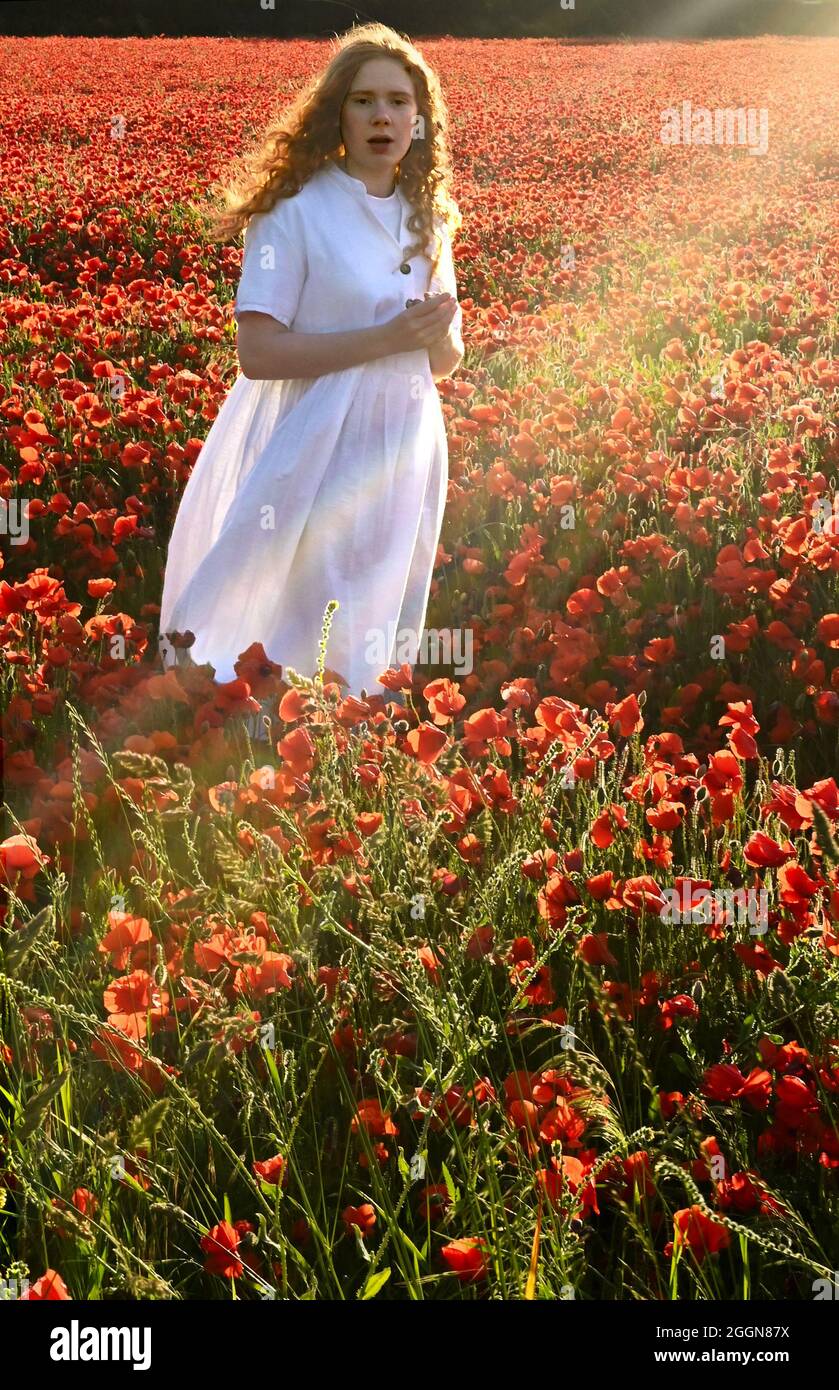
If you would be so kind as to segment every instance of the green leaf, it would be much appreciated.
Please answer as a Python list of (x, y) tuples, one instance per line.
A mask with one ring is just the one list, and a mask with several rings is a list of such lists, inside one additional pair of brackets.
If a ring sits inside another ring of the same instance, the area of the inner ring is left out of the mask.
[(278, 1096), (282, 1096), (283, 1092), (282, 1081), (276, 1064), (276, 1060), (272, 1051), (268, 1048), (263, 1048), (261, 1054), (272, 1080), (273, 1084)]
[(402, 1242), (420, 1263), (424, 1263), (424, 1256), (414, 1243), (400, 1227), (395, 1226), (393, 1233), (399, 1237)]
[(391, 1274), (391, 1268), (387, 1267), (370, 1275), (367, 1280), (363, 1290), (359, 1297), (362, 1301), (374, 1298), (389, 1279)]
[(442, 1173), (449, 1197), (454, 1204), (457, 1199), (457, 1193), (452, 1176), (445, 1163), (441, 1164)]
[(365, 1246), (363, 1237), (360, 1227), (354, 1224), (352, 1228), (356, 1246), (358, 1252), (367, 1264), (371, 1264), (372, 1256)]
[(681, 1054), (675, 1052), (671, 1054), (670, 1061), (677, 1071), (688, 1077), (692, 1077), (692, 1070), (689, 1064)]
[[(69, 1127), (71, 1123), (72, 1107), (72, 1075), (69, 1068), (66, 1073), (66, 1081), (59, 1093), (65, 1122)], [(60, 1054), (56, 1048), (57, 1057), (56, 1059), (59, 1066), (61, 1059)]]

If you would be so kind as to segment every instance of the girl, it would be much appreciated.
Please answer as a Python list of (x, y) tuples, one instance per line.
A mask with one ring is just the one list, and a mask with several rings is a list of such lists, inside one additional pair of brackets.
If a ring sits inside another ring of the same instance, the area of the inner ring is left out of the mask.
[(383, 695), (377, 676), (392, 665), (413, 664), (424, 621), (447, 490), (447, 441), (435, 380), (453, 373), (464, 354), (451, 239), (462, 218), (451, 196), (445, 108), (438, 80), (414, 45), (386, 25), (372, 24), (347, 31), (327, 67), (268, 131), (243, 187), (214, 222), (222, 238), (247, 224), (235, 311), (241, 372), (213, 422), (180, 503), (167, 554), (159, 637), (164, 666), (187, 644), (196, 663), (211, 663), (219, 683), (235, 679), (238, 658), (257, 642), (270, 660), (309, 679), (316, 671), (324, 612), (330, 599), (337, 600), (325, 651), (329, 672), (354, 696)]

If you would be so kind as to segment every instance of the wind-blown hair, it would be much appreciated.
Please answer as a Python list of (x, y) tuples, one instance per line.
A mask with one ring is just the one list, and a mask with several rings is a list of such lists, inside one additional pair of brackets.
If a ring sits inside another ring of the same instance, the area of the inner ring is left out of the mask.
[(255, 148), (243, 158), (238, 179), (214, 187), (226, 200), (226, 206), (210, 210), (210, 239), (228, 242), (244, 228), (254, 213), (269, 211), (280, 198), (294, 195), (331, 158), (338, 160), (344, 151), (340, 129), (340, 112), (359, 66), (369, 58), (391, 57), (400, 62), (411, 79), (420, 120), (410, 148), (397, 167), (396, 179), (414, 209), (406, 227), (415, 237), (405, 255), (429, 254), (433, 271), (437, 268), (440, 246), (434, 230), (434, 219), (441, 219), (453, 239), (463, 219), (451, 192), (452, 178), (447, 109), (438, 78), (409, 39), (383, 23), (372, 23), (353, 27), (337, 38), (337, 50), (325, 68), (308, 82), (291, 103), (271, 119)]

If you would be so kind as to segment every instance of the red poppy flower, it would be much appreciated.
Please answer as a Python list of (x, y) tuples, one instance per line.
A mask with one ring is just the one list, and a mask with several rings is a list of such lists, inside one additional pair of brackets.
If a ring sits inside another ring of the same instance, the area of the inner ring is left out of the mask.
[(655, 1195), (656, 1191), (649, 1155), (646, 1151), (639, 1151), (627, 1156), (623, 1161), (623, 1167), (626, 1183), (623, 1195), (626, 1201), (630, 1201), (634, 1191), (641, 1200)]
[(810, 1066), (811, 1059), (808, 1051), (794, 1040), (782, 1045), (776, 1045), (769, 1037), (763, 1036), (758, 1045), (758, 1049), (761, 1059), (765, 1065), (778, 1072), (785, 1072), (792, 1069), (798, 1069)]
[(644, 723), (636, 695), (632, 694), (619, 702), (606, 704), (606, 715), (611, 725), (617, 722), (620, 735), (625, 738), (643, 730)]
[(674, 1249), (684, 1248), (691, 1251), (700, 1264), (708, 1254), (715, 1254), (730, 1245), (730, 1233), (726, 1227), (708, 1217), (698, 1204), (674, 1213), (674, 1241), (667, 1244), (664, 1251), (665, 1256), (670, 1256)]
[(564, 1098), (558, 1098), (556, 1104), (544, 1115), (539, 1128), (539, 1136), (546, 1142), (560, 1142), (567, 1147), (578, 1148), (586, 1126), (586, 1121)]
[[(380, 1165), (386, 1163), (390, 1157), (389, 1151), (381, 1141), (376, 1141), (372, 1146), (372, 1155)], [(370, 1157), (367, 1152), (361, 1151), (358, 1155), (358, 1161), (361, 1167), (369, 1169), (370, 1165)]]
[(465, 950), (467, 957), (473, 960), (478, 960), (491, 953), (494, 945), (494, 932), (491, 926), (475, 928), (466, 945)]
[(728, 1210), (732, 1208), (741, 1213), (753, 1212), (761, 1206), (762, 1184), (758, 1181), (754, 1181), (756, 1175), (748, 1172), (737, 1172), (716, 1184), (716, 1202), (720, 1210)]
[(98, 1201), (92, 1192), (88, 1189), (84, 1187), (77, 1187), (71, 1195), (71, 1203), (82, 1216), (89, 1215), (95, 1215), (98, 1208)]
[(426, 765), (434, 763), (447, 745), (449, 740), (443, 730), (425, 722), (407, 733), (406, 741), (412, 752), (419, 762)]
[(767, 1108), (769, 1103), (772, 1085), (772, 1078), (768, 1071), (758, 1068), (753, 1068), (744, 1080), (740, 1098), (757, 1110), (763, 1110)]
[(743, 850), (744, 857), (747, 863), (755, 867), (778, 867), (790, 859), (795, 857), (795, 850), (789, 842), (783, 847), (776, 840), (760, 831), (756, 831), (750, 837)]
[(246, 964), (237, 970), (233, 983), (234, 990), (239, 994), (247, 994), (259, 998), (265, 998), (281, 989), (291, 989), (293, 983), (290, 974), (294, 969), (294, 961), (288, 954), (265, 950), (260, 953), (259, 963)]
[(776, 969), (780, 968), (780, 964), (761, 943), (750, 944), (734, 942), (734, 951), (747, 967), (754, 970), (758, 974), (764, 977)]
[(394, 1136), (398, 1134), (398, 1129), (388, 1113), (383, 1111), (380, 1102), (374, 1098), (360, 1100), (357, 1104), (357, 1111), (351, 1123), (351, 1132), (358, 1133), (363, 1127), (371, 1136)]
[[(835, 649), (839, 648), (839, 613), (829, 613), (822, 617), (816, 627), (816, 636), (829, 647)], [(801, 339), (798, 346), (801, 347)]]
[(816, 1093), (804, 1079), (791, 1075), (783, 1075), (775, 1082), (775, 1089), (778, 1103), (776, 1107), (775, 1117), (778, 1122), (794, 1130), (806, 1129), (809, 1123), (817, 1119), (819, 1112), (819, 1102)]
[(296, 777), (302, 777), (314, 768), (315, 746), (307, 728), (299, 726), (278, 742), (277, 749), (284, 764)]
[(629, 822), (623, 807), (616, 803), (611, 803), (595, 818), (590, 828), (590, 836), (594, 844), (599, 848), (604, 849), (609, 847), (615, 839), (614, 827), (624, 830), (629, 829)]
[(213, 1226), (200, 1241), (200, 1247), (207, 1257), (204, 1263), (204, 1269), (208, 1273), (231, 1279), (240, 1277), (244, 1267), (242, 1260), (237, 1255), (240, 1243), (240, 1235), (236, 1228), (227, 1220)]
[(699, 1019), (700, 1011), (698, 1006), (690, 995), (680, 994), (659, 1003), (659, 1020), (662, 1027), (666, 1030), (673, 1026), (675, 1018), (683, 1017), (693, 1020)]
[(622, 904), (635, 914), (640, 914), (642, 909), (659, 917), (666, 901), (659, 884), (649, 875), (641, 875), (618, 883), (616, 887), (616, 894)]
[(284, 1185), (287, 1181), (288, 1175), (286, 1168), (286, 1161), (284, 1157), (278, 1154), (271, 1158), (261, 1161), (254, 1161), (251, 1166), (255, 1175), (265, 1183), (272, 1186)]
[(152, 939), (152, 933), (148, 919), (128, 913), (112, 911), (108, 913), (109, 931), (98, 944), (98, 950), (103, 953), (110, 953), (110, 963), (115, 969), (122, 970), (131, 962), (135, 948)]
[(33, 837), (23, 834), (17, 834), (5, 839), (0, 845), (0, 885), (11, 887), (20, 897), (30, 901), (34, 901), (34, 885), (32, 881), (39, 871), (52, 861), (43, 854)]
[(439, 985), (441, 978), (440, 974), (441, 962), (432, 947), (426, 944), (419, 948), (417, 953), (420, 961), (433, 984)]
[(165, 1086), (165, 1073), (173, 1073), (174, 1069), (166, 1064), (161, 1067), (149, 1054), (133, 1044), (129, 1039), (102, 1029), (98, 1035), (91, 1043), (91, 1051), (92, 1055), (105, 1061), (113, 1071), (127, 1070), (138, 1074), (149, 1088), (158, 1094)]
[(342, 1211), (341, 1216), (347, 1232), (351, 1232), (353, 1226), (357, 1226), (363, 1235), (368, 1234), (376, 1224), (376, 1214), (373, 1206), (368, 1203), (356, 1207), (349, 1205)]
[(597, 901), (601, 901), (610, 896), (614, 890), (613, 876), (610, 869), (586, 880), (586, 889)]
[(531, 1101), (516, 1100), (509, 1104), (507, 1113), (511, 1123), (520, 1133), (523, 1141), (528, 1140), (536, 1131), (538, 1123), (538, 1107)]
[(440, 1254), (450, 1272), (454, 1273), (461, 1283), (478, 1282), (486, 1277), (487, 1265), (485, 1254), (486, 1242), (481, 1236), (452, 1241), (442, 1248)]
[(440, 678), (429, 683), (423, 689), (422, 694), (428, 703), (429, 710), (436, 725), (443, 725), (451, 722), (455, 715), (463, 709), (467, 700), (460, 692), (459, 684), (447, 678)]
[(421, 1188), (415, 1195), (415, 1200), (419, 1209), (419, 1213), (423, 1220), (434, 1221), (440, 1220), (445, 1214), (446, 1210), (451, 1204), (451, 1198), (447, 1186), (443, 1185), (427, 1185)]
[(671, 1092), (659, 1091), (658, 1097), (663, 1117), (666, 1120), (671, 1119), (685, 1102), (685, 1097), (683, 1093), (676, 1091)]
[(590, 1161), (584, 1162), (579, 1158), (569, 1154), (551, 1158), (549, 1168), (536, 1170), (536, 1180), (550, 1201), (557, 1202), (565, 1188), (580, 1199), (584, 1216), (592, 1211), (596, 1214), (600, 1214), (595, 1184), (588, 1177), (593, 1165), (595, 1155), (593, 1150), (586, 1150)]
[(61, 1276), (52, 1269), (47, 1269), (45, 1273), (22, 1294), (19, 1301), (71, 1301), (71, 1297)]
[(103, 998), (111, 1026), (117, 1028), (131, 1038), (137, 1040), (145, 1039), (149, 1020), (154, 1030), (168, 1011), (169, 993), (159, 989), (150, 975), (144, 970), (136, 970), (130, 974), (114, 980), (104, 994)]
[(738, 1068), (732, 1064), (720, 1063), (712, 1066), (706, 1070), (703, 1076), (700, 1089), (703, 1095), (712, 1100), (724, 1102), (733, 1098), (740, 1094), (744, 1082), (744, 1078)]
[(618, 962), (608, 947), (608, 932), (599, 932), (585, 935), (580, 941), (577, 948), (579, 955), (590, 965), (617, 966)]

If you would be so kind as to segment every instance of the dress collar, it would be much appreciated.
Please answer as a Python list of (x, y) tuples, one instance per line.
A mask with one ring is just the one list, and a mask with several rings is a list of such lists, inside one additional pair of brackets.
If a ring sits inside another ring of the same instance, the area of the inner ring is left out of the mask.
[[(363, 181), (349, 174), (336, 163), (333, 159), (329, 158), (324, 166), (326, 173), (336, 179), (358, 198), (370, 196)], [(404, 205), (407, 200), (398, 180), (393, 191)]]
[[(372, 212), (368, 200), (370, 196), (363, 181), (350, 175), (330, 157), (323, 167), (325, 175), (341, 186)], [(402, 209), (401, 231), (404, 236), (407, 219), (411, 213), (411, 206), (398, 180), (394, 190)], [(401, 239), (395, 238), (373, 213), (377, 225), (401, 248)]]

